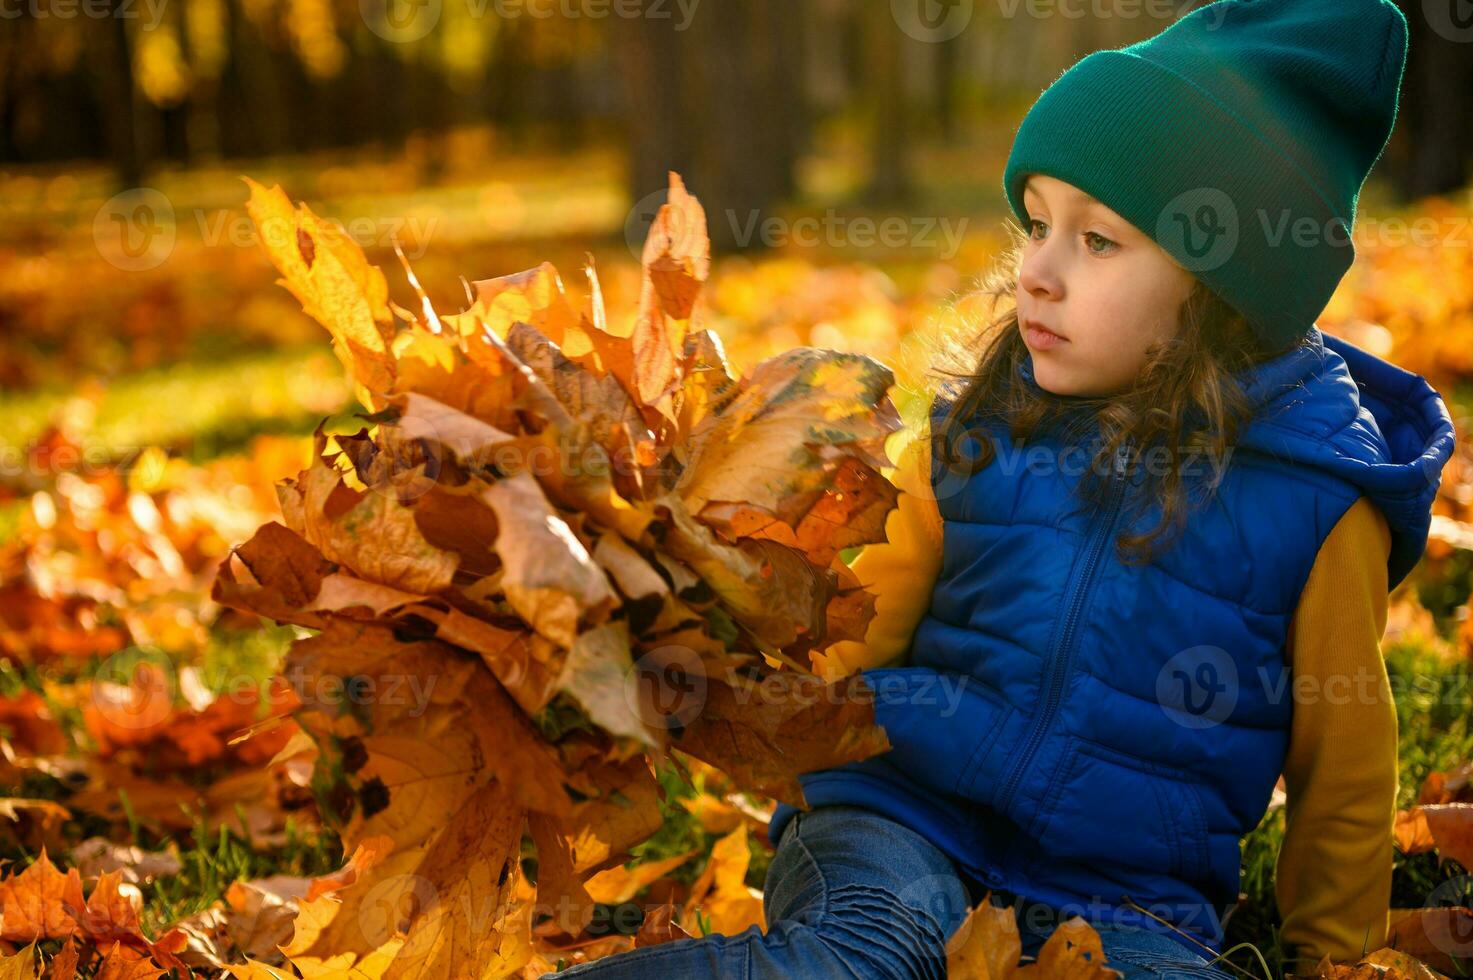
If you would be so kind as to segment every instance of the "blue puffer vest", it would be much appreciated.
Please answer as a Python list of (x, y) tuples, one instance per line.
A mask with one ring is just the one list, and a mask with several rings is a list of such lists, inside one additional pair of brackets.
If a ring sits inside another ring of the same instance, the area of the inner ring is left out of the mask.
[[(1099, 921), (1163, 931), (1200, 952), (1178, 929), (1221, 951), (1223, 917), (1240, 894), (1240, 839), (1261, 821), (1286, 757), (1292, 712), (1286, 632), (1322, 540), (1356, 499), (1367, 494), (1382, 510), (1393, 534), (1388, 580), (1399, 583), (1422, 555), (1441, 469), (1454, 447), (1447, 407), (1425, 380), (1312, 327), (1308, 344), (1238, 376), (1257, 410), (1233, 451), (1223, 481), (1169, 550), (1146, 567), (1119, 562), (1112, 545), (1125, 520), (1121, 504), (1127, 484), (1145, 477), (1139, 470), (1112, 475), (1110, 507), (1081, 511), (1073, 488), (1093, 449), (1073, 459), (1046, 439), (1018, 452), (1003, 428), (993, 428), (999, 453), (989, 465), (964, 478), (933, 461), (933, 483), (944, 524), (943, 561), (928, 611), (914, 634), (907, 666), (865, 671), (893, 749), (877, 757), (800, 777), (810, 805), (864, 805), (916, 830), (944, 850), (979, 887), (1001, 889)], [(781, 804), (768, 832), (777, 841), (794, 809)], [(1130, 907), (1127, 898), (1171, 923), (1167, 926)], [(1161, 513), (1152, 506), (1138, 520), (1152, 527)], [(938, 400), (932, 418), (937, 425), (946, 406)]]

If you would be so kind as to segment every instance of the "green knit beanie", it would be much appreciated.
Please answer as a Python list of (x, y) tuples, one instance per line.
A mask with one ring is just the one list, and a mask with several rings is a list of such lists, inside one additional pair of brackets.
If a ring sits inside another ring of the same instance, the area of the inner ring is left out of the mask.
[(1079, 60), (1044, 91), (1020, 124), (1005, 171), (1004, 186), (1012, 211), (1028, 227), (1022, 192), (1028, 174), (1044, 174), (1071, 183), (1122, 215), (1248, 318), (1262, 339), (1277, 348), (1305, 336), (1355, 257), (1351, 237), (1360, 187), (1388, 141), (1395, 120), (1408, 39), (1406, 18), (1390, 0), (1218, 0), (1181, 17), (1153, 38), (1123, 48), (1097, 51)]

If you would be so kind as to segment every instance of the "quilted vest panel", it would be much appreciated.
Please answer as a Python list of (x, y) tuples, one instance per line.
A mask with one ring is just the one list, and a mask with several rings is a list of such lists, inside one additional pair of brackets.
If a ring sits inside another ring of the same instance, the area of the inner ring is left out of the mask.
[[(908, 751), (949, 751), (955, 761), (954, 794), (989, 807), (1015, 827), (1007, 854), (995, 855), (1017, 892), (1064, 894), (1075, 903), (1116, 904), (1127, 894), (1141, 905), (1170, 905), (1180, 927), (1215, 934), (1218, 916), (1238, 895), (1241, 839), (1261, 820), (1287, 751), (1292, 709), (1285, 647), (1289, 622), (1321, 542), (1360, 491), (1326, 474), (1239, 450), (1213, 499), (1195, 514), (1174, 547), (1147, 567), (1124, 564), (1114, 554), (1114, 538), (1123, 528), (1122, 497), (1141, 474), (1113, 476), (1113, 506), (1099, 513), (1078, 513), (1072, 496), (1082, 456), (1072, 472), (1057, 438), (1034, 440), (1034, 451), (1019, 452), (1004, 428), (994, 427), (998, 457), (970, 478), (933, 463), (933, 484), (944, 523), (943, 562), (929, 610), (914, 634), (911, 664), (968, 679), (968, 714), (961, 725), (945, 725), (954, 745), (910, 745)], [(1099, 888), (1079, 893), (1079, 864)], [(1148, 527), (1160, 517), (1154, 506), (1137, 518)]]

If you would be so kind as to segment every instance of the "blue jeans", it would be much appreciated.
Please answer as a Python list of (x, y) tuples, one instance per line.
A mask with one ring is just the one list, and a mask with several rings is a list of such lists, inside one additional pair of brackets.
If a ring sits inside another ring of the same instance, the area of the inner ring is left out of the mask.
[[(544, 975), (542, 979), (648, 980), (710, 978), (825, 980), (945, 978), (945, 943), (977, 900), (949, 857), (917, 833), (868, 809), (846, 805), (822, 807), (795, 815), (783, 833), (767, 875), (763, 906), (769, 930), (764, 934), (755, 925), (741, 933), (687, 939), (646, 947)], [(1205, 978), (1231, 980), (1232, 976), (1166, 934), (1105, 923), (1097, 927), (1109, 965), (1127, 978)], [(1024, 955), (1035, 956), (1053, 926), (1040, 924), (1052, 909), (1021, 899), (1015, 902)]]

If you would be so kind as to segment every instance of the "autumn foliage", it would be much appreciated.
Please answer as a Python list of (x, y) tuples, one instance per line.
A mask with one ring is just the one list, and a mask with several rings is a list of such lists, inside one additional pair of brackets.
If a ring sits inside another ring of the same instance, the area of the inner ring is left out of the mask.
[[(253, 183), (249, 210), (287, 287), (327, 329), (368, 413), (361, 431), (328, 436), (319, 426), (311, 466), (278, 488), (285, 524), (267, 523), (222, 565), (213, 595), (220, 603), (319, 631), (295, 643), (284, 666), (302, 700), (300, 749), (316, 755), (315, 786), (348, 851), (374, 839), (388, 842), (333, 914), (300, 929), (287, 954), (299, 965), (349, 956), (384, 958), (383, 976), (490, 976), (520, 970), (532, 956), (532, 929), (547, 924), (578, 937), (596, 911), (585, 882), (660, 828), (659, 790), (649, 763), (675, 749), (726, 772), (739, 786), (803, 805), (797, 774), (868, 756), (889, 747), (860, 677), (824, 677), (828, 644), (862, 638), (872, 608), (838, 552), (880, 538), (897, 492), (883, 476), (885, 439), (900, 423), (888, 397), (892, 372), (868, 356), (802, 347), (768, 359), (740, 378), (727, 367), (719, 337), (699, 325), (710, 254), (701, 207), (672, 173), (669, 199), (652, 225), (643, 255), (644, 281), (632, 335), (609, 333), (594, 269), (583, 309), (574, 306), (552, 266), (476, 283), (466, 311), (440, 316), (425, 296), (414, 312), (390, 304), (384, 275), (307, 210)], [(393, 934), (366, 935), (354, 899), (418, 887), (431, 893)], [(522, 835), (535, 842), (536, 899), (522, 886)]]

